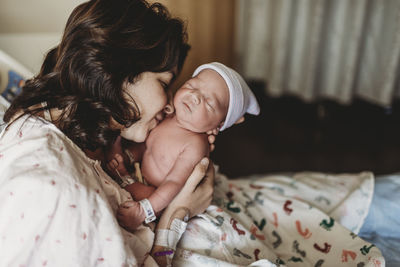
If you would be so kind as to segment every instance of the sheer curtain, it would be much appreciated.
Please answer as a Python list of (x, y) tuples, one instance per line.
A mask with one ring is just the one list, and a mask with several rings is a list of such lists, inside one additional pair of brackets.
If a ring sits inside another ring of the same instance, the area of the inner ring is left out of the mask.
[(273, 97), (285, 94), (297, 95), (307, 101), (323, 98), (334, 99), (342, 103), (350, 103), (353, 97), (360, 97), (383, 106), (390, 106), (393, 98), (400, 95), (400, 0), (334, 0), (237, 0), (237, 42), (236, 50), (239, 68), (246, 78), (266, 81), (266, 92)]

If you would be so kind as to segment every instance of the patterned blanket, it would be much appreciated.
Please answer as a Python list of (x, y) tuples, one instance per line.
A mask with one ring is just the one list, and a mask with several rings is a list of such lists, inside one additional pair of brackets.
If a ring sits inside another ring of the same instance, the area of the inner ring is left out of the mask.
[(356, 236), (366, 216), (372, 197), (374, 181), (372, 173), (364, 172), (359, 174), (332, 175), (317, 173), (300, 173), (293, 175), (252, 176), (246, 179), (229, 180), (222, 175), (217, 175), (215, 194), (213, 204), (208, 208), (206, 213), (191, 221), (178, 246), (173, 266), (384, 266), (385, 262), (378, 248)]

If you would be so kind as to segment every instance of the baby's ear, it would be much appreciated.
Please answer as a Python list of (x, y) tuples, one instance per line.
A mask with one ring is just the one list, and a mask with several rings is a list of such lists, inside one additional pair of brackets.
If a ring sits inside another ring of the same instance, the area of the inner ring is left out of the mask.
[(239, 124), (245, 121), (245, 117), (243, 115), (242, 117), (238, 119), (235, 123), (235, 124)]
[(173, 105), (169, 104), (167, 104), (164, 108), (164, 110), (163, 110), (165, 114), (165, 115), (169, 115), (173, 113), (175, 111)]

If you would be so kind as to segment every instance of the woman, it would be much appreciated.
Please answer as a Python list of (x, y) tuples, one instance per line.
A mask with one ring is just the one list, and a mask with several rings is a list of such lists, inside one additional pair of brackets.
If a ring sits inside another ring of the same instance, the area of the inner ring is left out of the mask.
[[(153, 234), (148, 227), (141, 226), (134, 235), (118, 227), (115, 217), (115, 212), (120, 204), (130, 200), (129, 194), (121, 189), (101, 168), (105, 148), (111, 145), (119, 135), (134, 142), (143, 142), (151, 131), (163, 117), (162, 112), (167, 103), (166, 89), (181, 69), (189, 47), (186, 41), (186, 34), (182, 21), (170, 17), (166, 9), (160, 4), (150, 5), (143, 0), (92, 0), (76, 7), (69, 18), (60, 44), (47, 54), (39, 74), (27, 83), (22, 93), (15, 100), (5, 114), (4, 121), (8, 123), (6, 129), (0, 136), (0, 204), (1, 266), (91, 266), (105, 262), (110, 266), (137, 265), (154, 262), (147, 254), (152, 247)], [(184, 188), (160, 219), (158, 229), (168, 229), (171, 221), (200, 214), (207, 207), (211, 200), (214, 173), (211, 165), (202, 184), (197, 186), (206, 173), (209, 160), (204, 160), (194, 170)], [(153, 247), (155, 252), (164, 249), (161, 245)]]

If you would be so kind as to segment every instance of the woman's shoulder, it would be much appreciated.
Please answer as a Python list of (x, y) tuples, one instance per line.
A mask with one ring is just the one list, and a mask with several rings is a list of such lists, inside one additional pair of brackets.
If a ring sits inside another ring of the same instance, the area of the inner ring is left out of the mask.
[(85, 163), (90, 163), (91, 160), (85, 156), (84, 152), (78, 147), (53, 124), (41, 118), (32, 116), (25, 115), (6, 126), (6, 128), (0, 135), (0, 155), (1, 159), (0, 166), (0, 170), (8, 171), (17, 165), (21, 168), (28, 168), (39, 167), (56, 172), (61, 172), (76, 167)]

